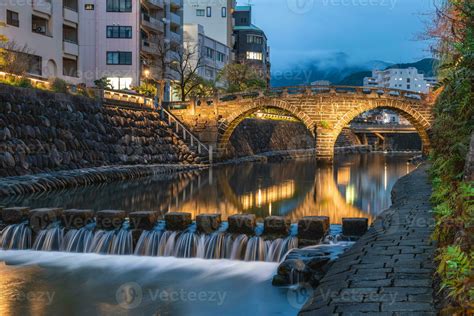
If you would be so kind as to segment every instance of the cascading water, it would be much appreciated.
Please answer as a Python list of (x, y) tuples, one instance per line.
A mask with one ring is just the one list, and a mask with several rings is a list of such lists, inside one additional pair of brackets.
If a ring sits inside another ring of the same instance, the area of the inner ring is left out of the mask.
[(110, 230), (112, 231), (99, 230), (95, 232), (88, 252), (98, 253), (103, 254), (126, 255), (132, 254), (133, 250), (132, 235), (128, 229), (120, 229), (118, 230)]
[(220, 259), (279, 262), (288, 251), (298, 246), (297, 238), (292, 236), (273, 240), (265, 240), (260, 236), (249, 236), (242, 234), (231, 234), (224, 231), (227, 227), (223, 225), (220, 230), (210, 234), (197, 234), (195, 225), (190, 226), (186, 231), (166, 231), (164, 222), (160, 222), (152, 231), (143, 231), (134, 249), (133, 238), (127, 221), (123, 224), (122, 228), (115, 230), (96, 230), (96, 224), (92, 223), (79, 229), (71, 229), (67, 231), (58, 222), (54, 222), (45, 229), (38, 232), (32, 245), (32, 232), (27, 223), (16, 224), (7, 226), (0, 234), (0, 244), (2, 249), (31, 249), (41, 251), (57, 251), (121, 255), (156, 256), (187, 258)]
[(88, 252), (91, 246), (94, 236), (92, 230), (91, 225), (77, 229), (72, 229), (68, 231), (65, 235), (62, 243), (60, 247), (60, 251), (73, 252)]
[(286, 253), (292, 249), (298, 248), (298, 238), (291, 236), (284, 239), (280, 238), (272, 241), (267, 241), (269, 244), (267, 252), (266, 261), (273, 262), (280, 262), (284, 257)]
[(30, 249), (31, 247), (32, 233), (30, 228), (27, 223), (16, 224), (10, 225), (3, 229), (0, 235), (0, 242), (1, 248), (7, 250), (14, 249), (19, 250)]
[(58, 223), (52, 223), (49, 228), (45, 229), (39, 231), (34, 243), (32, 247), (33, 250), (46, 251), (59, 251), (64, 239), (64, 228), (60, 227)]

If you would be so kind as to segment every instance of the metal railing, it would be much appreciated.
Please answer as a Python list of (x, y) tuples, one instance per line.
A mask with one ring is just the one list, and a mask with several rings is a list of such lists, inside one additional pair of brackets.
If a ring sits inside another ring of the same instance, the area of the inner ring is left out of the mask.
[(175, 116), (161, 105), (158, 102), (156, 98), (154, 101), (155, 107), (160, 113), (162, 120), (168, 121), (168, 125), (172, 126), (174, 123), (175, 133), (181, 136), (182, 140), (186, 143), (192, 148), (197, 147), (197, 152), (201, 157), (206, 153), (209, 160), (209, 164), (213, 164), (213, 146), (211, 145), (207, 146), (204, 144)]

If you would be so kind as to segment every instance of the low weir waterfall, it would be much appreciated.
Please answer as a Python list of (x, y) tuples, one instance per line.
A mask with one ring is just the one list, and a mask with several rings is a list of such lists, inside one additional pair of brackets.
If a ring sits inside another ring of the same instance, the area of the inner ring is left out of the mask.
[(20, 250), (55, 251), (120, 255), (156, 256), (163, 257), (218, 259), (279, 262), (288, 251), (298, 247), (298, 238), (291, 234), (287, 237), (270, 240), (266, 240), (261, 236), (251, 236), (244, 234), (235, 234), (226, 232), (224, 223), (218, 231), (208, 234), (198, 233), (194, 224), (183, 231), (174, 231), (166, 230), (163, 222), (159, 222), (153, 230), (143, 230), (134, 247), (132, 232), (129, 227), (128, 222), (124, 222), (123, 227), (113, 230), (107, 230), (97, 229), (94, 222), (81, 228), (67, 230), (58, 222), (53, 222), (45, 229), (40, 230), (35, 236), (27, 222), (7, 226), (0, 232), (0, 244), (2, 250)]

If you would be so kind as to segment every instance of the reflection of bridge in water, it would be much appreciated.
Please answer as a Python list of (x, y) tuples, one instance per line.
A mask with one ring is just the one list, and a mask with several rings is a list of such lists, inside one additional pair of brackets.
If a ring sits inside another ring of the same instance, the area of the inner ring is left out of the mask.
[(305, 216), (329, 216), (332, 223), (340, 223), (343, 217), (367, 217), (371, 219), (381, 211), (390, 205), (390, 193), (392, 186), (399, 177), (412, 170), (412, 166), (407, 164), (408, 156), (395, 156), (379, 154), (369, 154), (338, 157), (334, 166), (317, 166), (314, 160), (265, 163), (254, 163), (226, 166), (199, 173), (184, 174), (159, 178), (139, 179), (59, 191), (29, 196), (19, 196), (0, 201), (0, 204), (9, 206), (52, 207), (77, 208), (98, 210), (105, 209), (121, 209), (127, 211), (159, 211), (163, 213), (175, 211), (192, 213), (193, 217), (199, 214), (212, 213), (221, 213), (224, 220), (230, 215), (241, 213), (254, 213), (260, 221), (268, 215), (286, 216), (294, 222)]
[(194, 216), (207, 213), (221, 213), (224, 220), (231, 215), (239, 213), (255, 213), (260, 220), (269, 215), (287, 216), (294, 222), (305, 216), (329, 216), (332, 223), (340, 223), (344, 217), (367, 217), (371, 220), (381, 211), (390, 205), (390, 193), (392, 185), (401, 176), (411, 171), (413, 167), (407, 164), (405, 160), (382, 155), (368, 155), (372, 158), (353, 156), (337, 162), (333, 168), (329, 166), (317, 168), (313, 161), (303, 161), (288, 163), (252, 164), (237, 166), (228, 166), (211, 174), (200, 177), (212, 182), (205, 185), (201, 191), (195, 192), (193, 196), (188, 195), (186, 199), (180, 199), (178, 203), (170, 205), (169, 211), (191, 212)]

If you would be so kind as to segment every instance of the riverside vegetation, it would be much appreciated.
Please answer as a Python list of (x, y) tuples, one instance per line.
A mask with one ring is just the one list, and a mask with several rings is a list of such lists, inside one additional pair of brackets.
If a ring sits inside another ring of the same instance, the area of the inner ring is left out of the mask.
[(460, 315), (472, 313), (474, 306), (473, 272), (474, 268), (473, 254), (474, 186), (471, 162), (474, 154), (469, 147), (473, 133), (474, 119), (473, 75), (474, 69), (474, 3), (470, 0), (446, 0), (438, 12), (438, 18), (429, 34), (439, 39), (436, 50), (441, 60), (440, 71), (441, 87), (436, 91), (437, 97), (435, 107), (436, 118), (433, 129), (433, 150), (431, 156), (432, 165), (431, 172), (433, 187), (432, 201), (435, 205), (436, 227), (434, 237), (438, 242), (438, 273), (440, 284), (441, 315)]

